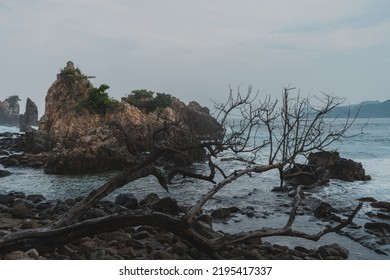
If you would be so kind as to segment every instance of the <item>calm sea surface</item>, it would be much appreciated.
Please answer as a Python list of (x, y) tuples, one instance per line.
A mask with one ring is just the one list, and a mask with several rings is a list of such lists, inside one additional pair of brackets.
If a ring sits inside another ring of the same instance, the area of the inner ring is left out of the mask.
[[(334, 180), (327, 186), (314, 191), (313, 196), (329, 203), (335, 208), (349, 209), (357, 205), (356, 199), (370, 196), (378, 200), (390, 202), (390, 119), (370, 119), (364, 129), (364, 133), (355, 137), (346, 139), (332, 146), (332, 149), (337, 149), (342, 157), (349, 158), (362, 163), (367, 173), (372, 176), (372, 180), (365, 182), (345, 182)], [(291, 203), (291, 199), (285, 194), (270, 192), (271, 188), (278, 184), (276, 171), (258, 175), (252, 178), (244, 177), (227, 186), (206, 204), (205, 208), (207, 212), (219, 207), (237, 206), (245, 212), (251, 211), (256, 215), (250, 219), (244, 214), (239, 214), (227, 221), (216, 223), (213, 228), (231, 232), (237, 232), (271, 226), (283, 226), (287, 220), (288, 207)], [(43, 194), (48, 199), (61, 199), (85, 195), (111, 178), (116, 173), (108, 173), (92, 175), (72, 176), (44, 174), (42, 170), (26, 168), (7, 168), (12, 172), (11, 176), (0, 178), (0, 193), (6, 193), (10, 191), (22, 191), (28, 194)], [(170, 194), (164, 191), (153, 177), (148, 177), (129, 184), (109, 196), (108, 199), (113, 199), (121, 192), (131, 192), (141, 200), (147, 193), (155, 192), (161, 197), (169, 195), (176, 199), (183, 204), (193, 204), (201, 195), (211, 188), (212, 184), (193, 179), (187, 179), (177, 178), (170, 187)], [(310, 242), (302, 239), (279, 237), (266, 238), (271, 242), (291, 246), (301, 245), (307, 247), (317, 247), (324, 244), (338, 243), (349, 249), (351, 259), (390, 259), (390, 245), (378, 245), (379, 249), (389, 255), (378, 254), (346, 236), (334, 233), (323, 237), (319, 242)], [(304, 215), (298, 217), (295, 225), (295, 229), (314, 233), (323, 228), (324, 224), (313, 217)], [(367, 215), (373, 209), (366, 203), (355, 219), (356, 224), (360, 226), (369, 221)], [(351, 134), (357, 134), (366, 120), (357, 119), (350, 131)], [(227, 172), (240, 168), (236, 163), (228, 162), (221, 163)], [(17, 128), (0, 127), (0, 132), (9, 131), (17, 132)], [(200, 172), (205, 169), (205, 165), (199, 164), (192, 167)]]

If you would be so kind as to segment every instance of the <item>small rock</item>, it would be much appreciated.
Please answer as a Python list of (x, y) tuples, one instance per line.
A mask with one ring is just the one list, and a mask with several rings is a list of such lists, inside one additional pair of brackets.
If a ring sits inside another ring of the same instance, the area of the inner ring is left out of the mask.
[(188, 248), (188, 245), (179, 240), (179, 241), (174, 244), (173, 248), (173, 252), (178, 255), (181, 256), (185, 253)]
[(116, 240), (120, 242), (127, 242), (130, 238), (131, 237), (127, 234), (122, 232), (116, 231), (112, 232), (110, 232), (104, 233), (99, 235), (100, 238), (106, 241)]
[(212, 216), (207, 214), (203, 214), (201, 215), (198, 217), (197, 217), (196, 221), (203, 222), (207, 224), (211, 227), (212, 225)]
[(21, 251), (15, 251), (11, 252), (5, 256), (4, 260), (27, 260), (32, 259), (32, 258), (28, 256), (25, 252)]
[(38, 260), (40, 256), (38, 251), (37, 250), (33, 248), (33, 249), (28, 250), (26, 253), (29, 257), (37, 260), (37, 258)]
[(388, 231), (390, 231), (390, 225), (389, 223), (379, 222), (369, 222), (364, 225), (364, 228), (372, 230), (376, 230), (381, 231), (384, 229)]
[(0, 213), (8, 212), (9, 208), (9, 207), (3, 204), (0, 204)]
[(378, 208), (385, 209), (389, 211), (390, 211), (390, 202), (378, 201), (376, 202), (372, 202), (370, 205), (374, 208)]
[(177, 203), (173, 198), (169, 197), (165, 197), (156, 202), (151, 205), (152, 210), (159, 212), (161, 212), (173, 215), (178, 215), (180, 210), (180, 209)]
[(142, 205), (146, 205), (151, 204), (156, 202), (160, 199), (158, 195), (154, 193), (151, 193), (147, 195), (146, 194), (145, 198), (142, 199), (139, 204)]
[(79, 247), (79, 253), (85, 256), (89, 257), (93, 252), (97, 251), (98, 248), (98, 244), (94, 241), (84, 241), (86, 242), (81, 243)]
[(220, 208), (218, 209), (213, 211), (211, 214), (211, 216), (215, 219), (222, 219), (226, 218), (233, 213), (235, 213), (239, 211), (240, 209), (238, 207), (232, 206), (234, 207)]
[(147, 246), (147, 248), (151, 251), (164, 250), (168, 247), (158, 242), (154, 241), (149, 241), (151, 242), (148, 242), (146, 246)]
[(138, 232), (133, 235), (132, 238), (137, 240), (149, 238), (151, 237), (151, 234), (149, 232), (145, 231), (140, 231), (142, 232)]
[(131, 259), (136, 257), (137, 255), (134, 249), (135, 248), (129, 247), (124, 247), (126, 248), (122, 248), (117, 251), (117, 254), (123, 257)]
[(364, 197), (357, 199), (358, 201), (365, 202), (376, 202), (377, 200), (375, 198), (371, 197)]
[(0, 170), (0, 177), (5, 177), (11, 175), (11, 172), (4, 170)]
[(329, 203), (323, 202), (321, 202), (317, 204), (314, 210), (314, 216), (318, 218), (329, 218), (330, 214), (331, 216), (332, 207)]
[(115, 204), (117, 204), (133, 210), (139, 208), (139, 204), (137, 199), (133, 194), (129, 193), (124, 193), (126, 194), (120, 194), (116, 197), (115, 202)]
[(0, 204), (9, 205), (11, 205), (14, 201), (15, 200), (14, 197), (13, 197), (9, 195), (0, 195)]
[(33, 212), (23, 204), (15, 204), (10, 210), (10, 212), (14, 217), (19, 218), (29, 218), (33, 216)]
[(28, 200), (34, 203), (35, 204), (39, 203), (40, 202), (45, 200), (45, 197), (42, 195), (36, 194), (34, 195), (29, 195), (25, 198)]
[(317, 251), (320, 256), (325, 259), (325, 258), (330, 257), (340, 257), (343, 259), (347, 259), (349, 254), (349, 251), (345, 248), (337, 244), (329, 244), (331, 245), (326, 245), (319, 247)]
[(155, 240), (163, 244), (172, 245), (174, 243), (175, 237), (173, 233), (169, 232), (167, 233), (160, 233), (155, 236)]
[(35, 229), (40, 227), (40, 226), (37, 221), (28, 219), (28, 220), (23, 221), (22, 226), (21, 224), (21, 229)]

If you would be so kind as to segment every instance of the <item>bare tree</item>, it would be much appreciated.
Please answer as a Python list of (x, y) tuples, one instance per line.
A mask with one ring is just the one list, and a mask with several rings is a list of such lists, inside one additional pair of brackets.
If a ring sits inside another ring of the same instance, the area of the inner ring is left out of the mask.
[[(344, 101), (325, 94), (321, 98), (311, 97), (290, 96), (291, 88), (284, 88), (280, 105), (278, 100), (273, 100), (268, 95), (262, 100), (258, 99), (258, 93), (253, 94), (250, 86), (248, 92), (242, 96), (239, 90), (236, 95), (231, 88), (228, 100), (224, 103), (215, 103), (216, 117), (224, 128), (222, 137), (218, 140), (204, 141), (199, 145), (175, 147), (156, 147), (150, 157), (143, 162), (108, 181), (107, 183), (91, 193), (57, 220), (43, 228), (18, 232), (0, 239), (0, 252), (32, 247), (45, 249), (63, 244), (81, 236), (96, 234), (105, 231), (111, 231), (121, 227), (132, 225), (151, 225), (161, 227), (181, 236), (199, 247), (209, 251), (216, 251), (227, 245), (245, 241), (249, 239), (271, 236), (293, 236), (316, 241), (325, 234), (339, 230), (349, 224), (363, 205), (359, 204), (346, 220), (338, 225), (323, 230), (315, 234), (310, 234), (291, 229), (301, 200), (301, 190), (305, 186), (298, 186), (290, 215), (283, 228), (265, 228), (233, 235), (227, 235), (214, 239), (208, 238), (199, 233), (194, 224), (204, 205), (220, 190), (241, 177), (273, 170), (279, 170), (281, 188), (284, 183), (284, 171), (291, 165), (295, 164), (300, 156), (304, 156), (311, 151), (324, 149), (336, 141), (348, 136), (347, 132), (355, 119), (349, 117), (341, 122), (326, 118), (327, 113)], [(177, 176), (190, 176), (213, 184), (207, 193), (202, 194), (184, 215), (179, 216), (151, 211), (130, 210), (126, 212), (80, 222), (78, 218), (100, 200), (116, 189), (120, 188), (130, 182), (150, 175), (154, 176), (167, 191), (170, 180)], [(178, 168), (167, 172), (156, 166), (156, 162), (168, 153), (179, 153), (186, 155), (191, 149), (206, 148), (209, 174), (198, 174), (182, 168)], [(246, 166), (228, 174), (218, 163), (223, 158), (243, 162)]]

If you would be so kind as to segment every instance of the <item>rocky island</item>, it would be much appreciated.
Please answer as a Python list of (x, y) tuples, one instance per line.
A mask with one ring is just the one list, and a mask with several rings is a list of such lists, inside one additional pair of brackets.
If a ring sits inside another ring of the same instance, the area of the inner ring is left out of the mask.
[[(160, 146), (180, 147), (184, 146), (197, 146), (202, 140), (218, 138), (222, 130), (221, 125), (209, 114), (209, 110), (194, 101), (187, 105), (168, 94), (158, 93), (155, 98), (154, 93), (145, 90), (135, 91), (119, 102), (108, 97), (106, 84), (96, 89), (87, 78), (72, 62), (68, 62), (48, 91), (46, 98), (45, 113), (41, 120), (37, 131), (27, 131), (16, 146), (26, 154), (12, 156), (1, 161), (4, 166), (27, 165), (35, 167), (44, 167), (47, 173), (62, 174), (78, 174), (114, 170), (132, 166), (145, 154)], [(167, 161), (183, 164), (204, 160), (205, 154), (203, 148), (195, 148), (185, 155), (173, 154), (165, 156)]]

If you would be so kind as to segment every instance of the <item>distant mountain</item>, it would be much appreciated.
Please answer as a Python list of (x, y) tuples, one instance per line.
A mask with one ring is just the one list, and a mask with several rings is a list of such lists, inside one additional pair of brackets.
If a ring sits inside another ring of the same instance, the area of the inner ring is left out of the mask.
[(326, 116), (331, 117), (347, 117), (349, 112), (350, 117), (353, 117), (357, 115), (358, 118), (390, 118), (390, 100), (387, 100), (383, 102), (375, 101), (365, 101), (360, 104), (347, 106), (341, 106), (336, 108)]

